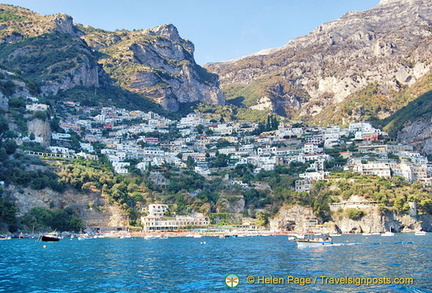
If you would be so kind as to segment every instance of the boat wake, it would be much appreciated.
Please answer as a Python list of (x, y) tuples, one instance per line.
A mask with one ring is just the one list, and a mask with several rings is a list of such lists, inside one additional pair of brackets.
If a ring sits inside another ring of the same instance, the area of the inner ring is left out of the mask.
[(371, 245), (399, 245), (414, 244), (414, 242), (410, 241), (406, 241), (408, 242), (380, 242), (368, 243), (364, 243), (362, 244)]
[(338, 243), (328, 244), (321, 246), (302, 247), (298, 247), (301, 248), (311, 248), (330, 247), (338, 247), (345, 246), (364, 245), (401, 245), (414, 244), (414, 242), (410, 241), (406, 242), (390, 242), (392, 243), (387, 242), (383, 242), (365, 243)]

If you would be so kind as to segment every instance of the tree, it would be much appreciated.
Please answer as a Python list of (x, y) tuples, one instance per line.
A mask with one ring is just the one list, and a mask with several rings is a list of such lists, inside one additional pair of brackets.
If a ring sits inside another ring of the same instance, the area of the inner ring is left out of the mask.
[(430, 214), (432, 214), (432, 200), (430, 199), (423, 199), (425, 200), (421, 200), (419, 204), (419, 208), (425, 213)]
[(0, 162), (5, 161), (8, 157), (8, 156), (4, 147), (1, 147), (0, 150)]
[(12, 201), (6, 200), (2, 197), (0, 195), (0, 224), (4, 224), (9, 227), (8, 228), (10, 232), (15, 232), (17, 229), (17, 219), (16, 217), (17, 209), (15, 205)]
[(4, 147), (6, 151), (6, 153), (10, 155), (11, 154), (15, 153), (16, 150), (18, 146), (17, 145), (16, 141), (14, 140), (8, 140), (4, 143)]
[(358, 209), (352, 208), (348, 208), (347, 210), (346, 208), (346, 213), (349, 219), (354, 220), (358, 220), (362, 218), (365, 214), (364, 211)]
[(188, 156), (187, 159), (186, 164), (189, 169), (193, 169), (196, 165), (194, 158), (192, 156)]
[(263, 227), (267, 226), (269, 222), (268, 221), (268, 215), (262, 212), (258, 212), (256, 215), (256, 225), (259, 226)]
[(204, 131), (204, 126), (202, 124), (198, 124), (200, 125), (197, 125), (196, 129), (199, 134), (202, 134)]
[(4, 116), (0, 116), (0, 137), (5, 131), (9, 130), (9, 126), (8, 122)]
[(209, 163), (210, 167), (220, 168), (221, 167), (227, 167), (228, 165), (229, 155), (223, 154), (217, 154), (216, 158)]

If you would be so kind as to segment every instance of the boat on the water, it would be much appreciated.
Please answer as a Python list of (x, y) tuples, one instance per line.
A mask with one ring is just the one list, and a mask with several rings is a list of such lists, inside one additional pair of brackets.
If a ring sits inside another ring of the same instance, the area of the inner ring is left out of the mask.
[(423, 236), (427, 234), (427, 232), (425, 231), (419, 231), (415, 232), (415, 235), (418, 236)]
[(328, 246), (333, 244), (333, 239), (329, 235), (323, 234), (307, 234), (301, 239), (297, 239), (295, 240), (299, 248), (302, 247), (313, 247)]
[(60, 237), (59, 237), (55, 234), (54, 233), (50, 233), (50, 234), (41, 235), (40, 238), (41, 241), (48, 242), (53, 242), (60, 241)]
[(298, 239), (302, 239), (304, 238), (304, 234), (292, 232), (288, 233), (288, 240), (293, 241), (297, 240)]
[(386, 232), (381, 234), (381, 236), (392, 237), (390, 236), (395, 236), (395, 233), (388, 231)]

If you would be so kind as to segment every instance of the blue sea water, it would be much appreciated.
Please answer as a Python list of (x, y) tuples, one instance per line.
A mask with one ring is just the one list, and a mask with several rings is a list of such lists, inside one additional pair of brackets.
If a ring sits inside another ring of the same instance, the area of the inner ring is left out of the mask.
[[(295, 242), (288, 241), (286, 236), (266, 237), (261, 236), (220, 239), (216, 237), (155, 239), (147, 240), (142, 238), (122, 239), (92, 239), (83, 241), (64, 239), (55, 243), (40, 242), (30, 239), (14, 239), (0, 242), (0, 292), (180, 292), (400, 292), (432, 292), (432, 232), (425, 236), (415, 236), (411, 234), (398, 234), (393, 237), (345, 235), (333, 239), (340, 246), (298, 249)], [(227, 274), (235, 274), (239, 279), (238, 287), (230, 288), (224, 283)], [(344, 284), (347, 278), (364, 278), (364, 282), (384, 282), (384, 284)], [(298, 284), (309, 280), (310, 284)], [(394, 284), (399, 281), (405, 284)]]

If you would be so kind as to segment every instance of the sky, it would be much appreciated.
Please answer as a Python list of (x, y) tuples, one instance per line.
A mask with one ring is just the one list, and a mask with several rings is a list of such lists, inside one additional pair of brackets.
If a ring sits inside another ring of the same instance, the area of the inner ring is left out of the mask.
[(37, 13), (45, 15), (64, 13), (73, 17), (74, 22), (102, 29), (113, 31), (117, 29), (145, 29), (164, 24), (172, 24), (176, 26), (181, 37), (192, 41), (195, 46), (195, 59), (198, 64), (203, 65), (207, 63), (231, 60), (255, 53), (264, 49), (280, 47), (297, 37), (307, 34), (323, 23), (337, 19), (349, 11), (361, 11), (369, 9), (377, 5), (380, 0), (227, 0), (74, 0), (0, 0), (4, 4), (10, 4), (27, 8)]

